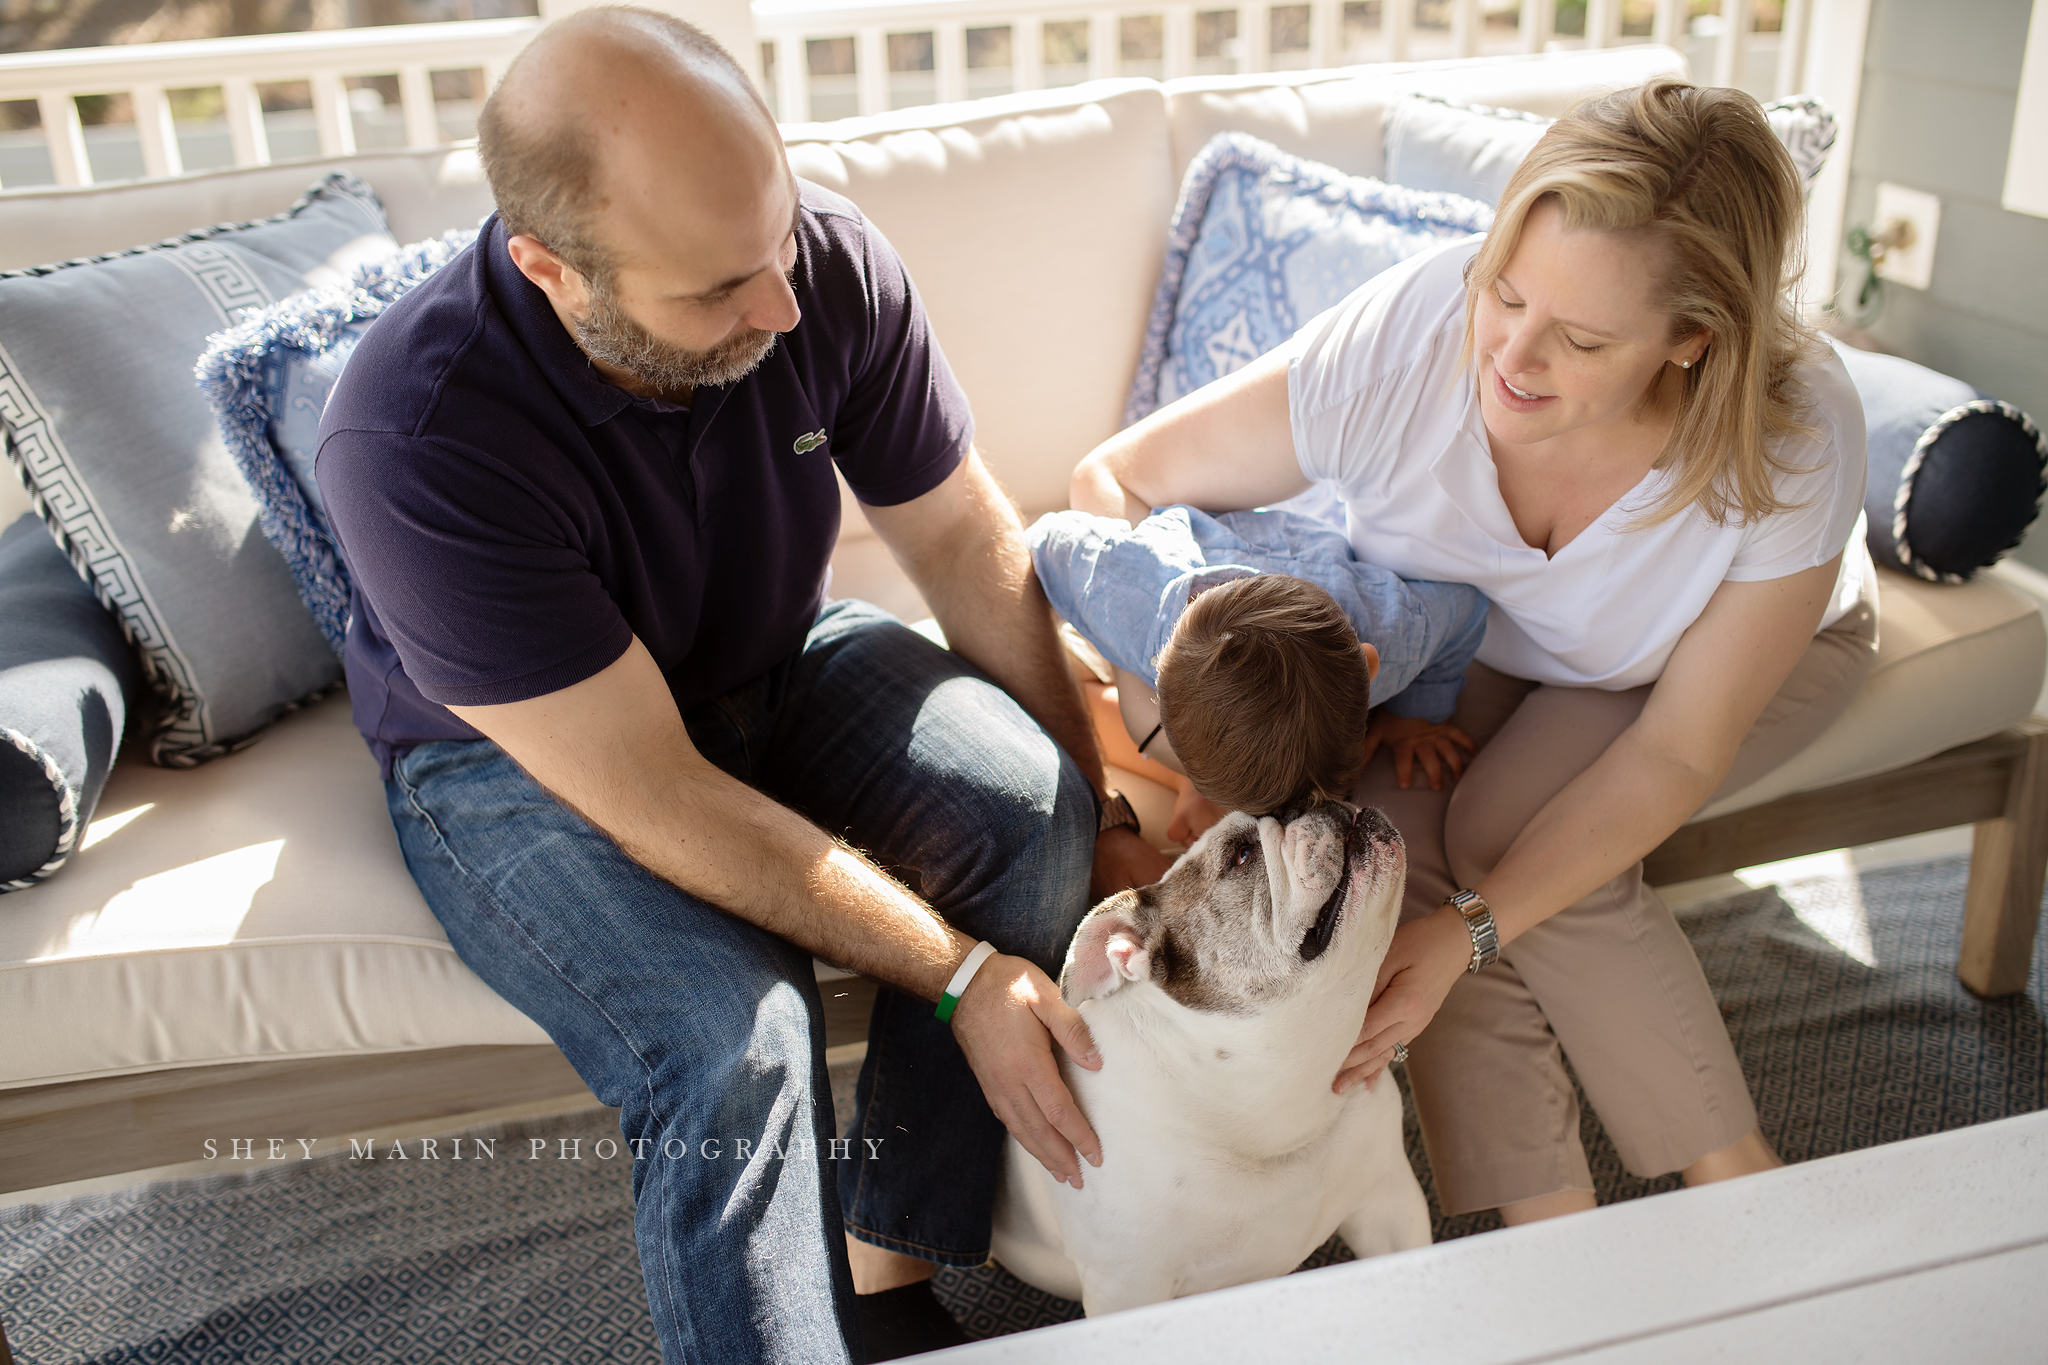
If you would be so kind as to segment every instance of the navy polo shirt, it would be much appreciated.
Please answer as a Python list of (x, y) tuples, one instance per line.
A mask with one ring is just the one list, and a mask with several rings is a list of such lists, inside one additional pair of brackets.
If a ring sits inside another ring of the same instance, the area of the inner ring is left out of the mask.
[(365, 334), (334, 388), (322, 420), (316, 474), (355, 586), (344, 660), (356, 721), (388, 775), (391, 757), (421, 742), (480, 737), (445, 708), (530, 700), (589, 678), (619, 658), (635, 635), (649, 648), (682, 711), (757, 676), (798, 649), (820, 608), (841, 512), (834, 462), (861, 501), (878, 506), (904, 503), (938, 486), (967, 454), (972, 418), (900, 258), (848, 200), (801, 181), (794, 291), (803, 316), (755, 372), (732, 386), (698, 388), (688, 409), (636, 398), (598, 373), (507, 254), (505, 229), (493, 215), (473, 246), (387, 310)]

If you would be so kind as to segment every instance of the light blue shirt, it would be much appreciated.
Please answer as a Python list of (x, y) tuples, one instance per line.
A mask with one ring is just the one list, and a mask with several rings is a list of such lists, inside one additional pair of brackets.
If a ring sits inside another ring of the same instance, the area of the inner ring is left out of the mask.
[(1245, 511), (1213, 516), (1183, 505), (1157, 509), (1137, 526), (1070, 510), (1044, 516), (1025, 533), (1038, 574), (1053, 607), (1110, 660), (1157, 687), (1157, 660), (1199, 581), (1275, 573), (1301, 578), (1329, 591), (1361, 637), (1380, 652), (1380, 670), (1372, 692), (1397, 714), (1441, 723), (1452, 715), (1465, 672), (1484, 636), (1489, 603), (1476, 588), (1456, 583), (1404, 580), (1389, 571), (1357, 560), (1345, 535), (1327, 522), (1280, 510)]

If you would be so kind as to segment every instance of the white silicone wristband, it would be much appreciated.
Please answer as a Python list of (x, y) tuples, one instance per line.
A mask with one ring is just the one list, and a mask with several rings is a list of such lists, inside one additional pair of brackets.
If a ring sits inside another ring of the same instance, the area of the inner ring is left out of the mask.
[(949, 982), (935, 1011), (935, 1016), (943, 1022), (948, 1021), (960, 998), (983, 963), (998, 951), (988, 941), (980, 941), (968, 954)]

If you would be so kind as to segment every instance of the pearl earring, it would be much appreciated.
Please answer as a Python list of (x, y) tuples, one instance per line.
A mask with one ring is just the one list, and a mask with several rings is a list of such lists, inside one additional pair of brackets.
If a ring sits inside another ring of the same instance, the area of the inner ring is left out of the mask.
[(1689, 360), (1680, 360), (1678, 363), (1681, 368), (1688, 369), (1692, 366), (1693, 362)]

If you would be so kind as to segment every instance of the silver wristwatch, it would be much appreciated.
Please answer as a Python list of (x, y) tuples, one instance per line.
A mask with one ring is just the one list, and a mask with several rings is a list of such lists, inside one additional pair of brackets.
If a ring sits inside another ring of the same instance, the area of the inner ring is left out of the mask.
[(1472, 942), (1472, 955), (1467, 971), (1475, 973), (1497, 961), (1500, 954), (1500, 944), (1491, 910), (1483, 898), (1474, 891), (1468, 889), (1457, 892), (1447, 901), (1462, 917)]

